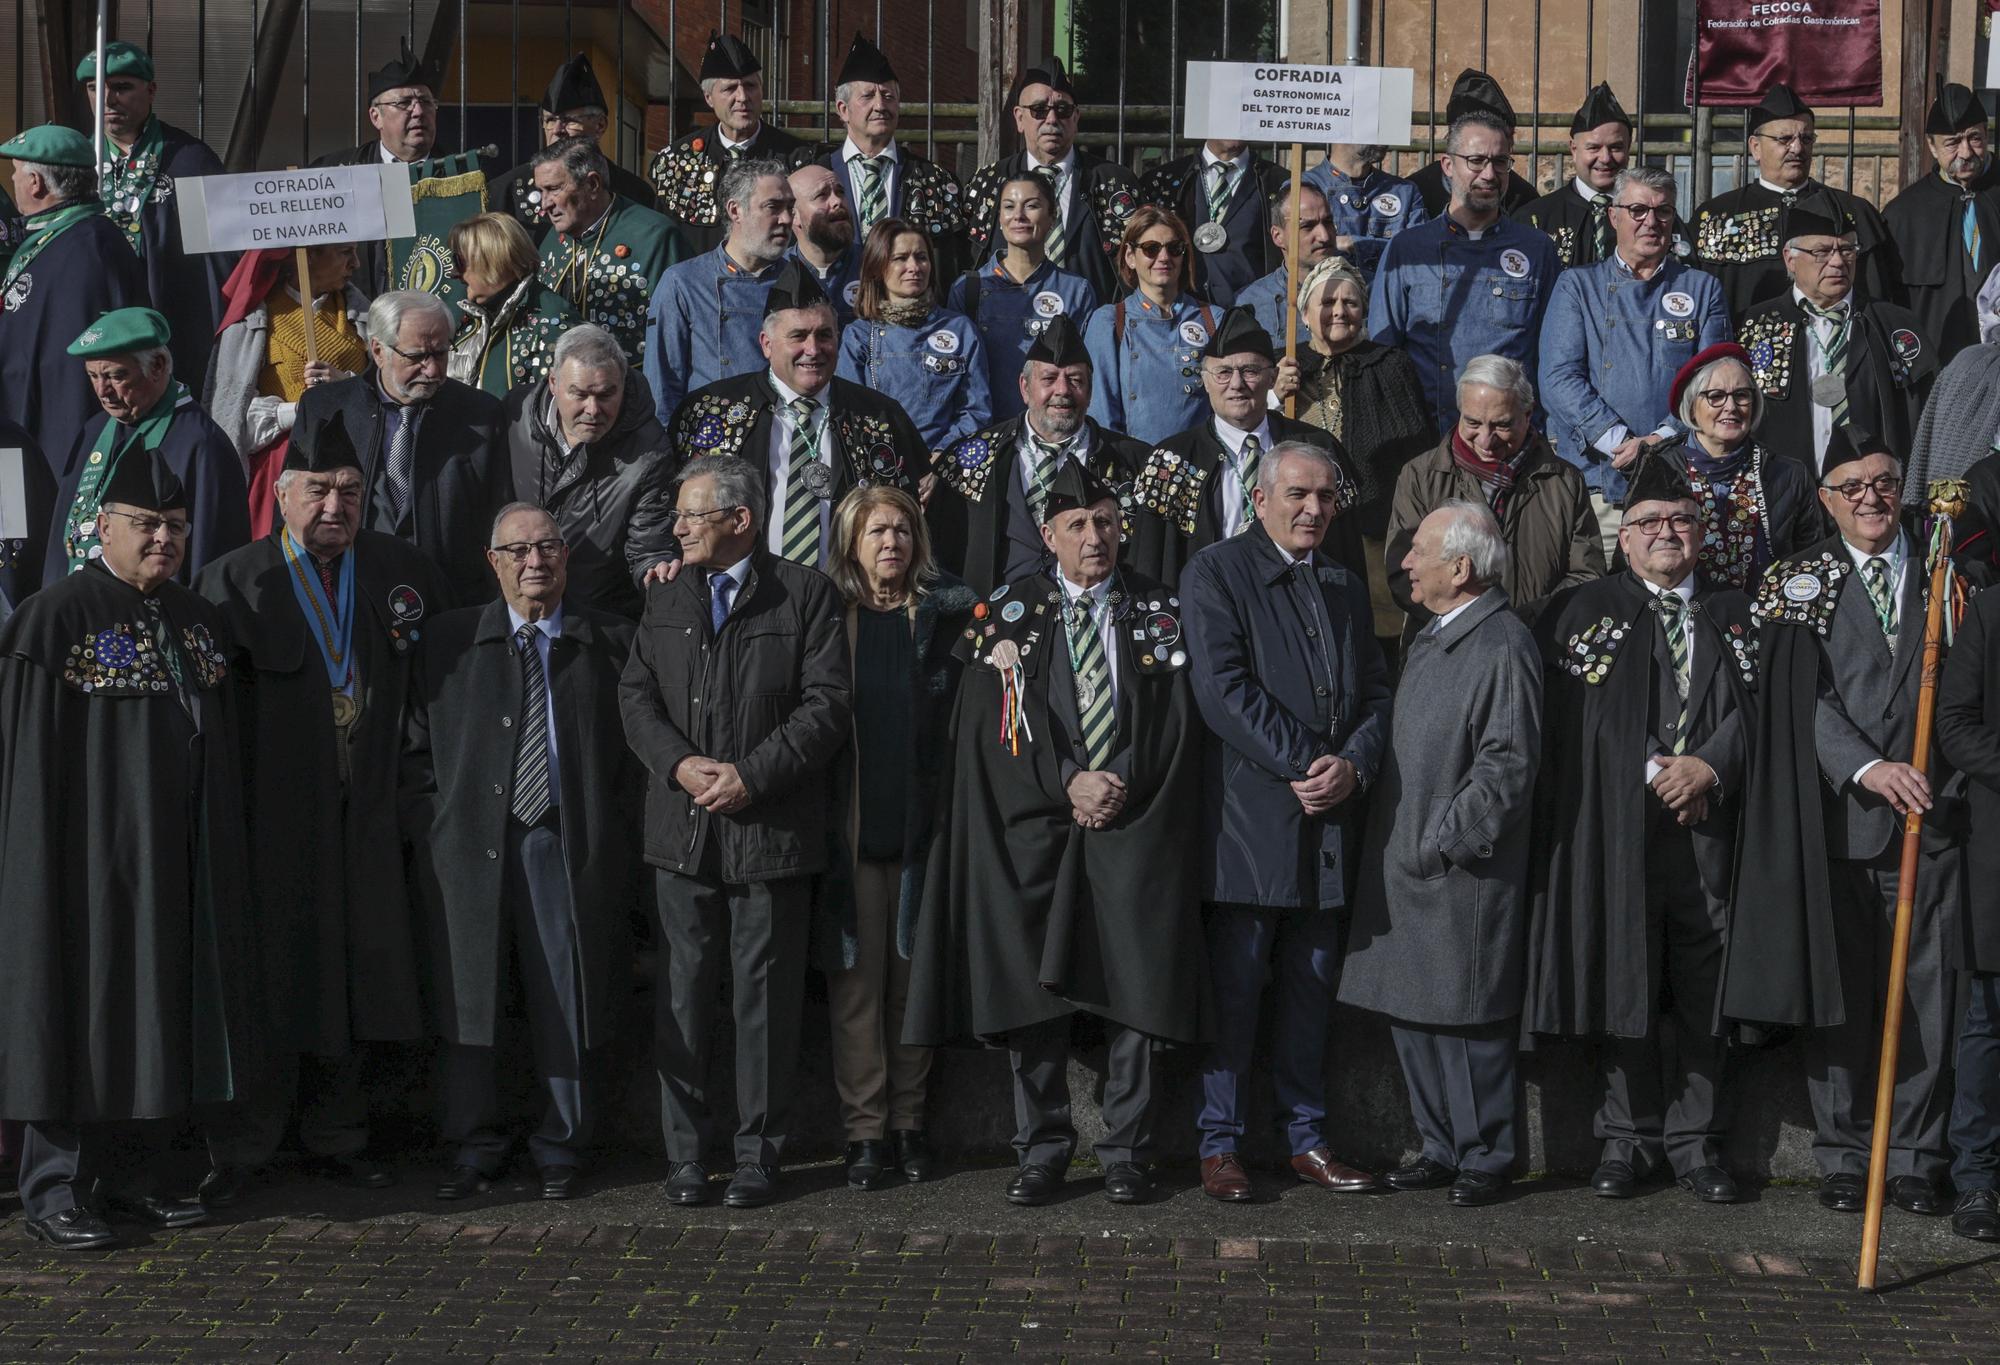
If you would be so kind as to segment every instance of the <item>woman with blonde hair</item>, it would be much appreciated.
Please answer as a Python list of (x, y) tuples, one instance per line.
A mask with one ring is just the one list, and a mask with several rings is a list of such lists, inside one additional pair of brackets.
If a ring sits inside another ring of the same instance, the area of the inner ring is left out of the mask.
[(463, 220), (452, 227), (447, 238), (455, 272), (464, 285), (466, 296), (457, 302), (460, 318), (452, 343), (448, 372), (450, 377), (501, 398), (517, 386), (547, 378), (557, 337), (581, 320), (565, 299), (542, 285), (539, 275), (539, 258), (525, 228), (508, 213), (487, 212)]

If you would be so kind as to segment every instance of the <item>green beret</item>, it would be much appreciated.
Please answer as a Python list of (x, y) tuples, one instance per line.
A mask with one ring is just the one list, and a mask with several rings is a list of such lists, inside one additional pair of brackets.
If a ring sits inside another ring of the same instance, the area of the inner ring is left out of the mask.
[(68, 355), (87, 359), (131, 354), (168, 346), (171, 335), (169, 324), (163, 315), (153, 309), (141, 307), (128, 307), (104, 313), (67, 347)]
[[(105, 49), (105, 67), (110, 76), (127, 76), (148, 82), (155, 81), (155, 69), (151, 56), (138, 46), (126, 41), (118, 40), (107, 43)], [(96, 75), (96, 54), (94, 50), (86, 53), (76, 68), (75, 77), (79, 82), (93, 80)]]
[(90, 140), (83, 134), (66, 126), (50, 123), (31, 128), (0, 145), (0, 157), (42, 165), (95, 169), (97, 163)]

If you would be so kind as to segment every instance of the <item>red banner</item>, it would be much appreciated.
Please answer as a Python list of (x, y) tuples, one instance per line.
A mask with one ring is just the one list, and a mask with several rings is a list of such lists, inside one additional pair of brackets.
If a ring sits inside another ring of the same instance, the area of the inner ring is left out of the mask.
[(1754, 106), (1773, 84), (1786, 83), (1805, 105), (1873, 107), (1882, 103), (1882, 41), (1880, 0), (1697, 0), (1695, 70), (1691, 73), (1689, 105)]

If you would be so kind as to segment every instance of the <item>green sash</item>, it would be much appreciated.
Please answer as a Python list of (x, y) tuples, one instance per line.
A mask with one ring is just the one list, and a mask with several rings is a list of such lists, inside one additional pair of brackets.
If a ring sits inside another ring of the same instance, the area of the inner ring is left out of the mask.
[(28, 236), (8, 263), (4, 276), (0, 276), (0, 292), (10, 286), (43, 249), (68, 228), (102, 210), (96, 199), (73, 202), (27, 219)]
[(157, 117), (149, 116), (130, 152), (121, 158), (116, 153), (115, 144), (106, 141), (107, 152), (113, 153), (101, 164), (99, 191), (106, 215), (124, 230), (135, 253), (144, 258), (140, 212), (155, 190), (163, 156), (164, 140)]
[(189, 392), (180, 381), (173, 381), (164, 395), (137, 423), (131, 436), (114, 453), (110, 446), (120, 423), (107, 419), (80, 474), (78, 485), (64, 528), (68, 572), (75, 573), (87, 564), (96, 541), (96, 519), (101, 506), (100, 490), (118, 461), (136, 444), (149, 454), (157, 450), (165, 438), (177, 405)]

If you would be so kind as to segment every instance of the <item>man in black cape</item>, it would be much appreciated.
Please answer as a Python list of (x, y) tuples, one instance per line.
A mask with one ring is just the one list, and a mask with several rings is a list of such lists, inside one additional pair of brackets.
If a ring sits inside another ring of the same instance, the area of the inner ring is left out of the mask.
[(239, 745), (221, 614), (172, 579), (189, 531), (185, 499), (164, 463), (134, 461), (118, 466), (99, 515), (102, 559), (29, 599), (0, 629), (0, 710), (9, 726), (0, 772), (0, 993), (0, 1112), (26, 1123), (19, 1184), (28, 1235), (61, 1250), (99, 1247), (117, 1240), (92, 1194), (93, 1179), (109, 1212), (170, 1230), (203, 1220), (202, 1205), (153, 1193), (152, 1169), (169, 1134), (141, 1120), (174, 1119), (201, 1103), (227, 1099), (254, 1065), (256, 964), (249, 956)]
[[(1612, 255), (1617, 235), (1608, 214), (1617, 177), (1629, 165), (1635, 125), (1608, 83), (1598, 83), (1573, 115), (1570, 126), (1571, 179), (1512, 214), (1515, 219), (1550, 235), (1565, 268), (1596, 264)], [(1685, 260), (1692, 246), (1677, 227), (1672, 232), (1674, 256)]]
[(228, 438), (175, 372), (168, 319), (151, 308), (126, 308), (104, 315), (73, 340), (66, 349), (95, 392), (103, 413), (75, 433), (56, 492), (41, 581), (47, 585), (78, 569), (98, 551), (95, 530), (102, 489), (116, 464), (129, 460), (158, 460), (168, 465), (183, 488), (193, 527), (176, 580), (189, 583), (208, 563), (244, 545), (251, 535), (242, 461)]
[[(540, 102), (541, 149), (551, 147), (571, 137), (585, 137), (597, 144), (608, 128), (608, 102), (587, 53), (579, 52), (556, 70)], [(541, 202), (543, 193), (533, 184), (532, 153), (522, 163), (490, 182), (487, 202), (519, 221), (539, 248), (549, 229), (549, 220)], [(655, 190), (648, 181), (615, 162), (609, 162), (609, 191), (649, 210), (655, 206)]]
[(1731, 319), (1741, 321), (1755, 304), (1784, 294), (1788, 288), (1780, 249), (1798, 233), (1786, 221), (1796, 205), (1820, 195), (1831, 199), (1839, 215), (1852, 222), (1859, 251), (1857, 282), (1866, 297), (1893, 302), (1900, 297), (1889, 230), (1875, 206), (1846, 191), (1816, 182), (1810, 175), (1817, 138), (1814, 113), (1783, 84), (1775, 84), (1746, 116), (1749, 147), (1759, 173), (1749, 183), (1711, 198), (1696, 209), (1689, 231), (1694, 241), (1695, 265), (1721, 280)]
[(175, 372), (193, 393), (201, 394), (222, 308), (222, 289), (237, 260), (231, 252), (188, 254), (183, 244), (175, 185), (176, 178), (221, 175), (225, 168), (216, 153), (196, 136), (162, 121), (154, 112), (157, 87), (153, 57), (132, 43), (116, 40), (105, 45), (105, 80), (97, 80), (96, 51), (85, 52), (74, 74), (104, 118), (106, 159), (98, 167), (100, 200), (143, 263), (152, 305), (170, 321)]
[(1536, 625), (1544, 664), (1544, 758), (1537, 801), (1526, 1029), (1530, 1034), (1600, 1035), (1603, 1094), (1594, 1129), (1605, 1146), (1591, 1184), (1601, 1197), (1626, 1198), (1663, 1163), (1683, 1188), (1706, 1202), (1735, 1202), (1740, 1192), (1722, 1163), (1730, 1113), (1722, 1089), (1726, 1044), (1715, 1032), (1715, 1011), (1754, 698), (1755, 638), (1746, 594), (1707, 582), (1695, 571), (1703, 526), (1699, 506), (1678, 461), (1648, 455), (1629, 486), (1618, 540), (1626, 569), (1562, 594)]
[(1869, 294), (1857, 284), (1857, 226), (1840, 203), (1822, 191), (1788, 211), (1782, 258), (1790, 288), (1739, 315), (1738, 341), (1751, 356), (1752, 377), (1765, 402), (1757, 437), (1768, 451), (1799, 461), (1817, 479), (1834, 429), (1848, 423), (1880, 436), (1890, 450), (1908, 451), (1939, 366), (1936, 350), (1911, 311)]
[(1882, 442), (1845, 428), (1835, 437), (1819, 499), (1838, 527), (1835, 534), (1771, 566), (1752, 606), (1759, 628), (1759, 705), (1720, 1008), (1724, 1020), (1748, 1026), (1806, 1026), (1806, 1060), (1823, 1206), (1842, 1213), (1864, 1207), (1881, 1028), (1905, 813), (1924, 811), (1902, 1035), (1888, 1144), (1889, 1198), (1911, 1213), (1943, 1213), (1938, 1183), (1946, 1169), (1947, 1057), (1955, 995), (1945, 944), (1959, 926), (1962, 846), (1967, 837), (1962, 784), (1938, 761), (1927, 778), (1912, 765), (1928, 588), (1924, 538), (1902, 523), (1901, 466)]
[(239, 1102), (207, 1123), (212, 1169), (202, 1193), (210, 1203), (227, 1204), (277, 1150), (296, 1102), (300, 1137), (317, 1173), (362, 1188), (387, 1185), (391, 1174), (370, 1158), (362, 1044), (429, 1037), (420, 999), (419, 913), (409, 894), (397, 814), (399, 767), (427, 616), (448, 603), (442, 571), (407, 540), (361, 528), (363, 477), (354, 445), (337, 415), (320, 428), (311, 449), (293, 441), (277, 484), (278, 525), (271, 535), (221, 558), (199, 576), (196, 587), (225, 617), (232, 641), (230, 664), (238, 695), (260, 956), (270, 993), (263, 1020), (269, 1066), (239, 1089)]
[(1979, 97), (1964, 85), (1943, 84), (1928, 111), (1924, 132), (1936, 167), (1906, 186), (1881, 212), (1896, 252), (1898, 274), (1921, 333), (1935, 344), (1940, 368), (1960, 351), (1980, 341), (1976, 297), (2000, 256), (2000, 175), (1990, 151), (1987, 113)]
[(739, 160), (775, 160), (790, 167), (807, 149), (800, 140), (772, 126), (761, 117), (764, 92), (761, 62), (739, 37), (712, 32), (697, 73), (703, 99), (718, 117), (714, 127), (696, 127), (656, 154), (647, 172), (657, 194), (657, 207), (679, 224), (695, 253), (712, 252), (727, 233), (728, 222), (717, 193), (727, 168)]
[[(1494, 115), (1514, 130), (1518, 124), (1516, 113), (1500, 84), (1485, 72), (1468, 68), (1457, 76), (1447, 103), (1445, 125), (1447, 131), (1459, 118), (1475, 112)], [(1410, 182), (1417, 187), (1428, 218), (1443, 217), (1451, 202), (1451, 190), (1445, 174), (1442, 157), (1428, 162), (1409, 175)], [(1514, 216), (1536, 198), (1534, 183), (1514, 169), (1509, 170), (1499, 209), (1504, 216)]]
[(26, 236), (0, 271), (0, 413), (27, 429), (46, 458), (51, 478), (61, 478), (72, 438), (101, 411), (81, 368), (66, 356), (63, 349), (103, 313), (129, 306), (145, 306), (148, 297), (145, 273), (122, 231), (105, 215), (98, 200), (94, 153), (89, 140), (75, 130), (51, 124), (31, 129), (0, 145), (0, 157), (13, 159), (13, 191), (25, 218)]
[(927, 874), (912, 971), (904, 1041), (923, 1046), (993, 1044), (1010, 1050), (1018, 1127), (1012, 1143), (1021, 1167), (1007, 1194), (1015, 1205), (1040, 1205), (1059, 1195), (1075, 1144), (1067, 1072), (1073, 1016), (1100, 1019), (1109, 1042), (1102, 1111), (1108, 1131), (1096, 1147), (1108, 1199), (1142, 1202), (1151, 1190), (1144, 1167), (1156, 1094), (1155, 1049), (1201, 1037), (1199, 888), (1193, 865), (1202, 743), (1188, 681), (1178, 599), (1157, 582), (1117, 570), (1120, 514), (1116, 494), (1074, 462), (1054, 476), (1043, 522), (1056, 567), (1006, 583), (977, 608), (961, 649), (968, 661), (954, 720), (954, 769)]
[(982, 594), (1043, 569), (1048, 550), (1041, 533), (1043, 491), (1060, 471), (1076, 464), (1124, 496), (1145, 457), (1147, 447), (1088, 418), (1094, 367), (1077, 325), (1066, 315), (1057, 315), (1029, 348), (1018, 382), (1025, 412), (952, 444), (935, 465), (938, 480), (926, 510), (940, 564)]

